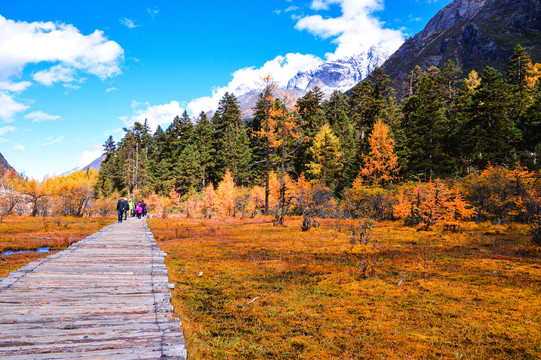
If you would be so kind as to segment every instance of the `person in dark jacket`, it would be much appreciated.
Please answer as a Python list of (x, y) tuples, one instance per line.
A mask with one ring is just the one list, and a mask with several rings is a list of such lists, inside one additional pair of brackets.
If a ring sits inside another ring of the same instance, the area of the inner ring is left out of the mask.
[(117, 203), (117, 207), (116, 207), (118, 214), (118, 222), (122, 222), (123, 218), (123, 214), (125, 210), (126, 207), (128, 207), (128, 205), (124, 198), (120, 198), (120, 199)]
[(143, 208), (142, 212), (142, 216), (145, 217), (147, 215), (148, 207), (144, 200), (141, 203), (142, 208)]

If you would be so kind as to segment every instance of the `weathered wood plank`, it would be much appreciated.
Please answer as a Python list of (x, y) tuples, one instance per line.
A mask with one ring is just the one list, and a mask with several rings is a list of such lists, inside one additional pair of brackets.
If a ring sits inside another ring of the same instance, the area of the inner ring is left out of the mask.
[(132, 219), (126, 222), (113, 224), (60, 252), (34, 262), (0, 280), (0, 359), (186, 359), (186, 350), (179, 320), (172, 318), (171, 296), (167, 287), (168, 281), (163, 252), (158, 247), (144, 220)]

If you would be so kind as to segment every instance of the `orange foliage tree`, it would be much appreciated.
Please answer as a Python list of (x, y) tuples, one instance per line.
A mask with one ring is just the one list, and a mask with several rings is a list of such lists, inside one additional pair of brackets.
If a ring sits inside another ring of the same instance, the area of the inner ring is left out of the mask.
[(364, 164), (361, 168), (360, 175), (367, 177), (374, 184), (378, 184), (382, 186), (387, 183), (397, 178), (397, 175), (400, 168), (398, 165), (398, 157), (394, 151), (394, 140), (390, 135), (389, 127), (380, 120), (375, 123), (372, 133), (369, 138), (370, 152), (368, 156), (363, 155)]
[(86, 171), (80, 170), (72, 173), (66, 176), (52, 178), (48, 185), (53, 187), (53, 196), (57, 197), (56, 208), (56, 212), (61, 215), (83, 216), (87, 210), (89, 203), (93, 196), (93, 187), (97, 177), (97, 172), (91, 169)]
[(202, 206), (203, 214), (208, 215), (217, 213), (219, 209), (219, 205), (218, 196), (216, 192), (212, 183), (210, 183), (205, 189), (203, 196)]
[(226, 171), (221, 182), (218, 185), (216, 193), (218, 198), (219, 207), (219, 211), (221, 215), (232, 215), (235, 207), (235, 184), (230, 170), (226, 168)]
[(147, 197), (146, 202), (147, 204), (150, 212), (164, 215), (166, 211), (165, 212), (166, 207), (170, 206), (171, 200), (169, 197), (159, 195), (154, 192), (153, 192)]
[[(286, 185), (285, 162), (288, 155), (286, 149), (288, 141), (301, 138), (302, 133), (296, 109), (290, 109), (292, 100), (286, 96), (282, 101), (273, 98), (271, 91), (267, 97), (268, 111), (262, 130), (255, 132), (255, 135), (266, 139), (266, 161), (269, 165), (269, 156), (271, 149), (279, 149), (280, 163), (280, 187), (279, 202), (280, 213), (278, 222), (282, 225), (288, 203), (286, 196), (287, 189)], [(270, 168), (267, 166), (266, 181), (265, 213), (268, 214), (268, 210), (271, 202)]]
[(407, 225), (417, 225), (427, 230), (438, 223), (449, 222), (455, 222), (464, 219), (469, 219), (474, 213), (473, 207), (468, 204), (458, 189), (452, 190), (441, 180), (437, 179), (425, 183), (421, 182), (416, 183), (414, 187), (405, 191), (404, 190), (399, 194), (398, 201), (394, 208), (394, 215), (399, 218), (405, 218)]

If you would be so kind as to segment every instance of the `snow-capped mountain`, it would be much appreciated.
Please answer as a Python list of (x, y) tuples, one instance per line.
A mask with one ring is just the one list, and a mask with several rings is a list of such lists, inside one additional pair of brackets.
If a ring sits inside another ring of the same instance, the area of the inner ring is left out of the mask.
[(301, 93), (308, 91), (316, 86), (320, 88), (324, 93), (329, 94), (336, 90), (345, 91), (353, 87), (360, 81), (367, 77), (375, 68), (382, 65), (389, 56), (385, 51), (379, 48), (372, 46), (368, 51), (350, 57), (325, 62), (315, 69), (304, 72), (300, 72), (288, 82), (287, 90), (295, 90)]
[[(317, 86), (324, 94), (328, 96), (335, 90), (342, 91), (347, 91), (364, 79), (377, 67), (382, 65), (390, 55), (382, 49), (372, 46), (365, 52), (352, 56), (335, 60), (330, 60), (323, 63), (316, 68), (306, 71), (299, 72), (289, 80), (287, 86), (277, 89), (278, 93), (285, 94), (294, 101), (298, 98), (303, 96), (307, 92)], [(260, 89), (256, 89), (244, 85), (237, 88), (234, 93), (237, 96), (244, 118), (248, 118), (252, 116), (253, 110), (257, 100)]]

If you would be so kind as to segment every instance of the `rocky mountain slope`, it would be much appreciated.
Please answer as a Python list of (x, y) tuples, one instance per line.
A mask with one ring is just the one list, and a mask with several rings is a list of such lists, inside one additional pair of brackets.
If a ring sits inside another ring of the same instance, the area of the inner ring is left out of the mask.
[(505, 73), (508, 60), (517, 44), (521, 44), (530, 54), (535, 62), (541, 62), (541, 0), (455, 0), (434, 16), (422, 31), (412, 38), (407, 39), (404, 43), (383, 65), (384, 70), (393, 79), (395, 88), (400, 93), (409, 73), (418, 65), (425, 70), (431, 66), (441, 66), (450, 58), (467, 74), (474, 69), (479, 72), (489, 65)]
[(92, 169), (96, 171), (99, 171), (101, 167), (101, 164), (105, 158), (105, 155), (103, 155), (98, 158), (94, 160), (89, 164), (87, 166), (83, 167), (83, 170), (86, 171), (89, 169)]
[(4, 167), (2, 168), (7, 169), (14, 171), (16, 170), (7, 162), (7, 161), (1, 153), (0, 154), (0, 167)]

